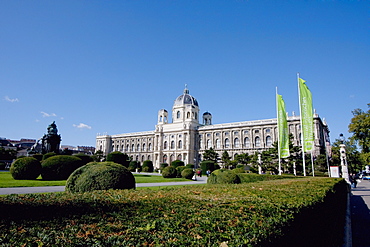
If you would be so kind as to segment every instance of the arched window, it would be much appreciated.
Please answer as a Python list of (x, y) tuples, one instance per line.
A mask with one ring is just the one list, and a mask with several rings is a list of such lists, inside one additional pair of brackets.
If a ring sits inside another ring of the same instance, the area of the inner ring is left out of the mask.
[(198, 116), (196, 112), (195, 115), (195, 119), (198, 119)]
[(115, 147), (116, 146), (112, 145), (112, 150), (115, 151)]
[(100, 146), (100, 150), (101, 152), (103, 148), (101, 144)]
[(126, 151), (129, 152), (129, 144), (127, 144), (126, 147)]
[(187, 112), (187, 118), (190, 118), (190, 112)]
[(271, 136), (267, 136), (266, 139), (266, 146), (268, 147), (272, 147), (272, 140)]
[(144, 142), (142, 149), (144, 151), (146, 151), (146, 146)]
[(131, 151), (134, 152), (135, 150), (135, 146), (136, 145), (132, 144)]
[(172, 155), (171, 153), (170, 160), (170, 164), (175, 160), (174, 157), (173, 153)]
[(182, 155), (180, 154), (176, 157), (178, 158), (176, 159), (181, 161), (182, 159)]
[(164, 149), (167, 149), (167, 141), (165, 141), (164, 144)]
[(142, 155), (141, 159), (142, 163), (145, 159), (144, 155)]
[(261, 147), (261, 141), (259, 137), (256, 137), (255, 140), (255, 147)]
[(181, 118), (180, 117), (180, 113), (181, 115), (180, 111), (177, 111), (177, 119)]
[(163, 163), (167, 163), (167, 155), (164, 155), (163, 158)]
[(137, 152), (141, 151), (140, 150), (140, 144), (137, 144)]
[(151, 156), (149, 154), (148, 156), (148, 160), (151, 160)]
[(244, 140), (244, 147), (246, 148), (250, 148), (250, 141), (248, 137), (247, 136)]
[(212, 147), (211, 142), (211, 141), (209, 138), (207, 141), (207, 149), (211, 148)]
[(240, 139), (236, 138), (234, 140), (234, 148), (239, 148), (240, 144), (239, 140)]
[(178, 142), (178, 148), (181, 149), (182, 149), (182, 141), (180, 139)]
[(151, 143), (149, 143), (148, 146), (148, 151), (151, 151), (152, 150)]
[(119, 151), (119, 145), (117, 143), (116, 148), (116, 150)]
[(220, 140), (218, 139), (216, 139), (216, 148), (219, 149), (220, 147)]
[(171, 149), (175, 149), (175, 142), (173, 141), (171, 141)]
[(124, 145), (121, 146), (122, 152), (125, 152), (124, 147)]
[(228, 138), (226, 138), (225, 141), (225, 148), (229, 148), (230, 147), (230, 143)]

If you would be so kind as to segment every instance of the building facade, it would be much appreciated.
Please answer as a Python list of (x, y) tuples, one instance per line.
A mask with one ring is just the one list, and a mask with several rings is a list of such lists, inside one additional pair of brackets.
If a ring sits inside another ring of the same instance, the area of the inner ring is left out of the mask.
[[(212, 116), (210, 112), (205, 112), (200, 119), (198, 102), (194, 97), (189, 94), (189, 90), (185, 88), (184, 92), (175, 99), (172, 109), (172, 120), (170, 123), (168, 110), (162, 109), (158, 112), (158, 120), (154, 130), (143, 132), (129, 133), (114, 135), (97, 135), (96, 140), (96, 150), (101, 150), (106, 155), (111, 152), (118, 151), (128, 154), (134, 160), (140, 161), (151, 160), (158, 169), (161, 163), (170, 163), (175, 160), (182, 160), (186, 164), (193, 164), (198, 165), (201, 160), (204, 152), (212, 147), (221, 157), (222, 153), (226, 150), (233, 159), (235, 155), (244, 153), (253, 154), (257, 151), (262, 151), (272, 147), (272, 145), (277, 139), (277, 119), (271, 119), (220, 124), (212, 124)], [(329, 134), (328, 125), (316, 113), (313, 115), (315, 136), (313, 154), (318, 155), (320, 151), (330, 147)], [(299, 116), (288, 116), (288, 121), (289, 131), (293, 136), (294, 139), (293, 144), (299, 146), (301, 138), (300, 120)]]

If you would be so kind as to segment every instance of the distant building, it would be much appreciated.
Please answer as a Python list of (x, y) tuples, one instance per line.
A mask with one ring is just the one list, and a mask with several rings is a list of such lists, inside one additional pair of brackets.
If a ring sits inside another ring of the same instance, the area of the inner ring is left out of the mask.
[[(233, 159), (238, 154), (244, 153), (253, 154), (257, 151), (261, 151), (271, 148), (273, 143), (277, 140), (277, 119), (271, 119), (218, 124), (212, 125), (212, 114), (206, 111), (202, 116), (202, 124), (200, 124), (199, 107), (198, 102), (194, 97), (189, 94), (189, 90), (185, 88), (184, 92), (175, 99), (172, 109), (172, 122), (169, 122), (169, 114), (167, 110), (163, 109), (158, 112), (158, 120), (154, 130), (150, 131), (112, 135), (97, 135), (96, 140), (96, 149), (102, 151), (105, 155), (113, 151), (120, 151), (127, 154), (137, 161), (151, 160), (157, 169), (161, 163), (170, 163), (175, 160), (182, 160), (186, 164), (193, 164), (197, 165), (202, 159), (203, 152), (211, 147), (221, 156), (225, 149)], [(313, 117), (314, 121), (314, 133), (315, 137), (313, 154), (317, 155), (328, 146), (330, 146), (328, 125), (315, 113)], [(290, 116), (288, 119), (289, 131), (294, 137), (293, 144), (299, 146), (301, 138), (300, 120), (299, 116)]]

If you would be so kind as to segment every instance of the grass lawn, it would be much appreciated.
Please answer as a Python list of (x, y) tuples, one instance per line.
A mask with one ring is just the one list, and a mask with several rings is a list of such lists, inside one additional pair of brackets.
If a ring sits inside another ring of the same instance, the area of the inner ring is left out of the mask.
[[(64, 186), (67, 180), (51, 181), (46, 181), (41, 179), (41, 177), (35, 180), (16, 180), (11, 176), (10, 172), (0, 172), (0, 188), (15, 187), (28, 187), (51, 186)], [(150, 183), (171, 182), (188, 181), (187, 179), (179, 178), (163, 178), (162, 176), (154, 175), (148, 175), (134, 174), (136, 182), (137, 183)]]

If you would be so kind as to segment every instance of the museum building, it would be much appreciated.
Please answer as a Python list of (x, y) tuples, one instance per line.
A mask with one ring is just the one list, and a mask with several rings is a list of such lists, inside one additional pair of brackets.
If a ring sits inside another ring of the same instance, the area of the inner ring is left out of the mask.
[[(200, 120), (199, 113), (199, 105), (197, 100), (189, 94), (189, 90), (185, 88), (182, 94), (175, 99), (172, 109), (172, 120), (170, 123), (168, 110), (162, 109), (158, 111), (158, 120), (154, 130), (142, 132), (128, 133), (113, 135), (97, 135), (96, 140), (96, 150), (101, 150), (106, 155), (111, 152), (115, 151), (119, 151), (128, 155), (134, 160), (142, 162), (146, 160), (151, 160), (157, 169), (161, 163), (170, 163), (175, 160), (182, 160), (186, 164), (193, 164), (198, 165), (202, 160), (202, 156), (204, 152), (212, 147), (221, 157), (222, 153), (226, 150), (233, 159), (235, 155), (244, 153), (253, 154), (257, 151), (262, 151), (272, 147), (272, 145), (277, 139), (277, 119), (270, 119), (219, 124), (212, 124), (212, 115), (208, 112), (203, 113)], [(325, 120), (321, 120), (318, 114), (314, 113), (313, 117), (314, 123), (314, 143), (313, 154), (318, 155), (321, 150), (329, 149), (330, 145), (329, 136), (329, 130)], [(289, 132), (294, 136), (293, 145), (301, 145), (300, 116), (288, 116), (288, 120)]]

